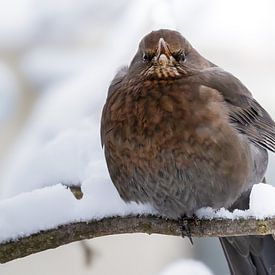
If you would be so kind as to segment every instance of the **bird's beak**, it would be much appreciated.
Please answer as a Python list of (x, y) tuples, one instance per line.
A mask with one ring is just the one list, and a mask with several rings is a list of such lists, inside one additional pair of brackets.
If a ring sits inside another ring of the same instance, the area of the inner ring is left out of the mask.
[(160, 38), (158, 44), (157, 52), (156, 57), (157, 62), (162, 66), (167, 66), (169, 62), (171, 56), (172, 56), (167, 44), (163, 38)]

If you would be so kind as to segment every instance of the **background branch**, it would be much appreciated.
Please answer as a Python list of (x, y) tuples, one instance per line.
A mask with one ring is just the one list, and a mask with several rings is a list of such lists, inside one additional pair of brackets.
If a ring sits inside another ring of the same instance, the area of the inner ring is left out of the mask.
[[(58, 228), (42, 231), (33, 235), (4, 243), (0, 244), (0, 263), (3, 263), (49, 249), (56, 248), (62, 245), (81, 240), (94, 238), (102, 236), (126, 233), (144, 233), (151, 234), (153, 233), (180, 236), (186, 234), (180, 230), (180, 226), (178, 221), (161, 218), (154, 216), (130, 216), (128, 217), (119, 217), (103, 218), (102, 220), (73, 223), (59, 226)], [(251, 218), (249, 219), (238, 219), (234, 220), (226, 219), (215, 219), (209, 220), (189, 219), (188, 222), (192, 237), (220, 237), (231, 236), (254, 235), (266, 235), (275, 233), (275, 219), (258, 220)]]

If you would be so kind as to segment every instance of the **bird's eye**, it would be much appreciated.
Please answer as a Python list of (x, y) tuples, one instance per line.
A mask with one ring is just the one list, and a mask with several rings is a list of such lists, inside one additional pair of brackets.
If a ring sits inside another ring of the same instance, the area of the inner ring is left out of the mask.
[(154, 55), (150, 53), (144, 53), (143, 56), (143, 60), (147, 62), (149, 62), (153, 59)]
[(186, 57), (185, 53), (181, 50), (173, 54), (173, 57), (177, 60), (175, 61), (181, 62), (185, 61)]

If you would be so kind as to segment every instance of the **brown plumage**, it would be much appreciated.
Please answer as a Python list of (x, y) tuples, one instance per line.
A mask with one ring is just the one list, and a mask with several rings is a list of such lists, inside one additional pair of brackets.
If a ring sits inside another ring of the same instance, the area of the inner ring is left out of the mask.
[[(259, 182), (263, 179), (267, 164), (267, 154), (266, 149), (275, 150), (275, 124), (268, 114), (253, 98), (250, 92), (237, 78), (221, 69), (201, 56), (179, 32), (167, 30), (159, 30), (146, 35), (140, 43), (138, 50), (129, 67), (120, 70), (110, 85), (107, 99), (102, 113), (101, 136), (110, 175), (114, 184), (123, 200), (149, 203), (165, 216), (176, 218), (186, 215), (191, 216), (201, 207), (226, 208), (233, 207), (239, 203), (238, 199), (247, 196), (252, 185)], [(242, 239), (238, 239), (233, 246), (243, 245)], [(249, 254), (249, 244), (245, 243)], [(244, 258), (247, 264), (247, 254)]]

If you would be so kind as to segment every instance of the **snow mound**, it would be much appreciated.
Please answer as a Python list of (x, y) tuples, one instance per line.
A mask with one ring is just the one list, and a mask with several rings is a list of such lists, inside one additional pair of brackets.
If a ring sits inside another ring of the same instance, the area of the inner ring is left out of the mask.
[(91, 178), (83, 184), (84, 194), (82, 200), (77, 200), (68, 188), (61, 184), (40, 189), (27, 193), (23, 193), (14, 197), (0, 201), (0, 243), (5, 241), (17, 239), (21, 237), (28, 236), (39, 231), (56, 228), (60, 225), (78, 221), (97, 220), (105, 217), (118, 216), (124, 216), (132, 214), (154, 214), (153, 209), (148, 205), (132, 203), (127, 204), (121, 200), (115, 188), (107, 178), (105, 182), (98, 183), (96, 179)]
[(159, 275), (181, 275), (185, 274), (192, 275), (214, 275), (211, 271), (206, 265), (201, 262), (194, 260), (190, 259), (182, 260), (173, 263), (164, 269)]
[(250, 209), (251, 215), (252, 215), (260, 219), (263, 219), (269, 217), (275, 216), (275, 189), (272, 185), (266, 184), (260, 183), (262, 184), (258, 184), (254, 185), (252, 191), (250, 195)]
[(262, 219), (275, 216), (275, 187), (271, 185), (263, 183), (253, 185), (250, 196), (250, 200), (249, 209), (244, 211), (237, 209), (232, 212), (223, 208), (219, 209), (213, 209), (209, 207), (203, 208), (197, 211), (196, 215), (200, 218), (212, 219), (215, 218), (236, 219), (253, 217), (257, 219)]

